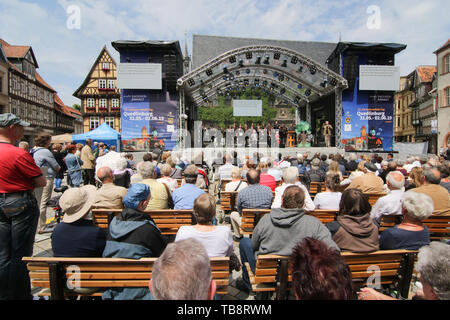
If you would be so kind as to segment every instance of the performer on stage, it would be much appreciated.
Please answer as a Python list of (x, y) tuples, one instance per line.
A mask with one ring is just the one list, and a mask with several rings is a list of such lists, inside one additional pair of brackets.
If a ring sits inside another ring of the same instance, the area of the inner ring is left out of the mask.
[(331, 145), (331, 130), (334, 128), (328, 123), (330, 122), (326, 121), (325, 122), (322, 127), (323, 131), (323, 133), (325, 140), (326, 147), (330, 147)]

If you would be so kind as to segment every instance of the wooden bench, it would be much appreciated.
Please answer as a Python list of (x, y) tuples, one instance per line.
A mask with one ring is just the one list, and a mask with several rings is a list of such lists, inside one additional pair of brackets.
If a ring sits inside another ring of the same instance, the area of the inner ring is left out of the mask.
[[(343, 252), (341, 253), (351, 272), (352, 276), (354, 292), (367, 285), (371, 285), (370, 281), (374, 276), (378, 275), (380, 285), (393, 285), (403, 297), (407, 299), (414, 265), (414, 261), (417, 251), (401, 250), (385, 250), (369, 253), (361, 253)], [(252, 271), (248, 262), (244, 263), (247, 268), (252, 289), (256, 293), (275, 293), (275, 299), (282, 300), (286, 298), (292, 283), (292, 267), (290, 257), (269, 254), (267, 255), (259, 255), (256, 262), (255, 272)]]
[[(153, 265), (157, 258), (126, 259), (120, 258), (67, 258), (45, 257), (24, 257), (23, 261), (27, 263), (30, 278), (32, 287), (43, 288), (38, 296), (49, 296), (53, 300), (61, 300), (68, 296), (101, 296), (102, 292), (109, 288), (138, 287), (148, 287), (151, 278)], [(212, 276), (216, 283), (218, 294), (226, 294), (229, 281), (229, 257), (218, 257), (216, 258), (210, 258), (211, 266)], [(75, 277), (79, 282), (77, 287), (82, 288), (101, 288), (93, 293), (79, 293), (67, 290), (67, 283), (72, 284)], [(77, 270), (78, 274), (73, 274), (74, 270)]]
[(313, 216), (319, 219), (323, 224), (328, 224), (326, 223), (332, 222), (336, 220), (338, 214), (338, 210), (329, 210), (321, 209), (317, 209), (315, 210), (310, 212), (306, 212), (306, 214)]
[(309, 190), (309, 194), (313, 200), (316, 194), (321, 192), (321, 190), (322, 182), (311, 182), (310, 185)]
[[(430, 240), (445, 240), (450, 239), (450, 216), (440, 215), (436, 215), (432, 214), (429, 218), (422, 221), (424, 225), (428, 227), (430, 234)], [(396, 225), (397, 224), (401, 223), (403, 216), (399, 215), (389, 215), (387, 216), (381, 216), (380, 223), (379, 232), (383, 232), (383, 231)]]
[(364, 193), (368, 198), (368, 200), (371, 206), (373, 206), (379, 198), (384, 196), (388, 194), (386, 193)]
[[(182, 226), (195, 224), (195, 219), (193, 215), (193, 210), (181, 210), (168, 209), (164, 210), (150, 210), (144, 212), (151, 216), (155, 223), (164, 235), (175, 235), (180, 227)], [(92, 209), (93, 221), (95, 225), (107, 231), (110, 222), (114, 216), (118, 215), (123, 209)]]
[(240, 231), (242, 235), (252, 235), (255, 227), (258, 222), (265, 214), (269, 214), (271, 210), (272, 209), (242, 209), (242, 218), (241, 222)]
[(221, 210), (225, 212), (227, 212), (236, 211), (237, 197), (237, 191), (231, 191), (225, 192), (227, 191), (222, 191), (220, 194), (220, 202)]

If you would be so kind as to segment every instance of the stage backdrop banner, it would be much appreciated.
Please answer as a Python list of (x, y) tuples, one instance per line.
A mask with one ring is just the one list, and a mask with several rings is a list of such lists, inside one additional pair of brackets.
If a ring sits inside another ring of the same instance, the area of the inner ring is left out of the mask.
[(149, 90), (132, 90), (123, 89), (121, 97), (122, 102), (121, 107), (122, 129), (122, 145), (124, 151), (146, 151), (150, 150), (155, 142), (160, 142), (166, 149), (170, 150), (175, 146), (176, 142), (171, 140), (172, 133), (176, 130), (177, 122), (177, 106), (175, 101), (166, 100), (165, 102), (151, 102), (151, 95)]
[(354, 92), (344, 92), (343, 98), (342, 131), (342, 143), (347, 151), (356, 150), (392, 151), (393, 143), (393, 98), (394, 94), (391, 92), (379, 92), (376, 94), (372, 91), (359, 91), (356, 99), (354, 99)]

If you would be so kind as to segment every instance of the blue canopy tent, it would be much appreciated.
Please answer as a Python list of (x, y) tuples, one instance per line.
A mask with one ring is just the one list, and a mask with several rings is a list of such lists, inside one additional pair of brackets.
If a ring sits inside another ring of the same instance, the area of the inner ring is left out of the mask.
[(93, 142), (102, 142), (108, 145), (109, 148), (112, 145), (116, 146), (116, 151), (119, 152), (120, 150), (120, 137), (121, 137), (120, 133), (113, 129), (105, 123), (104, 123), (95, 129), (86, 133), (74, 135), (72, 136), (72, 140), (77, 143), (80, 143), (84, 144), (86, 139), (92, 139)]

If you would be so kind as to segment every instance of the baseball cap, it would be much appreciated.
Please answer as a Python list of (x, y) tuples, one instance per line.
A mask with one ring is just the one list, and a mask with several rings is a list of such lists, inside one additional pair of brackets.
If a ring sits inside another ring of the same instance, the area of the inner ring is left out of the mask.
[(364, 165), (366, 169), (367, 167), (367, 169), (372, 172), (376, 172), (378, 169), (374, 164), (370, 162), (366, 162)]
[(125, 207), (134, 209), (138, 209), (137, 208), (140, 202), (147, 199), (150, 193), (150, 189), (148, 185), (140, 183), (134, 183), (136, 184), (131, 184), (130, 188), (129, 188), (127, 193), (123, 199), (123, 203)]
[(0, 127), (9, 127), (7, 126), (18, 124), (22, 126), (30, 126), (30, 123), (23, 121), (18, 117), (15, 115), (11, 113), (2, 113), (4, 114), (0, 114)]

